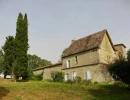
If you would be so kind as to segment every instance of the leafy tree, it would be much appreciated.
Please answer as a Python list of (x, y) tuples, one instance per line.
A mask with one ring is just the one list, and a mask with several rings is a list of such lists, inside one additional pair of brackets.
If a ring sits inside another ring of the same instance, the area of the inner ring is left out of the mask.
[(108, 65), (109, 70), (112, 76), (115, 80), (121, 81), (128, 85), (129, 89), (130, 87), (130, 77), (129, 79), (130, 73), (130, 63), (127, 63), (129, 62), (125, 60), (125, 57), (124, 59), (122, 58), (120, 59), (116, 59), (115, 62)]
[(19, 79), (17, 78), (22, 77), (24, 80), (28, 78), (28, 61), (27, 52), (29, 47), (28, 40), (28, 24), (27, 15), (26, 13), (23, 19), (23, 16), (20, 12), (17, 20), (16, 33), (15, 39), (16, 45), (16, 58), (15, 71), (16, 79)]
[(6, 41), (3, 47), (2, 48), (4, 52), (4, 64), (3, 62), (4, 69), (3, 67), (4, 73), (5, 78), (7, 76), (5, 75), (10, 75), (10, 73), (13, 77), (14, 73), (14, 69), (15, 55), (15, 44), (14, 37), (12, 36), (8, 36), (7, 38), (6, 36)]
[(38, 67), (51, 65), (51, 62), (47, 60), (43, 59), (42, 59), (36, 55), (35, 54), (33, 55), (28, 54), (28, 67), (31, 69), (37, 68)]
[(62, 60), (62, 56), (63, 58), (65, 51), (66, 53), (67, 48), (65, 48), (62, 52), (61, 56), (61, 60)]
[(3, 71), (4, 65), (4, 55), (1, 49), (0, 50), (0, 73), (4, 72)]

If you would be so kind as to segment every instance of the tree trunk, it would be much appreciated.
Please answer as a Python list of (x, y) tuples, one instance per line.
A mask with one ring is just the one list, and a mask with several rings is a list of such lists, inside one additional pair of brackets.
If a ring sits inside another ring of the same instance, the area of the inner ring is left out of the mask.
[(5, 74), (4, 74), (4, 75), (5, 80), (7, 75)]
[(12, 64), (11, 77), (11, 82), (16, 82), (16, 78), (14, 72), (14, 66), (15, 62), (12, 63)]

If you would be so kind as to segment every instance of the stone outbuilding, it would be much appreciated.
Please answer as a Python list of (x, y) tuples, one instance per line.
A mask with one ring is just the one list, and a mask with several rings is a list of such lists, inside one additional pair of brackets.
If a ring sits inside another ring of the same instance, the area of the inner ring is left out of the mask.
[(125, 51), (126, 46), (123, 44), (118, 44), (114, 45), (109, 35), (107, 30), (106, 29), (90, 35), (77, 40), (72, 40), (72, 42), (68, 48), (65, 51), (62, 57), (62, 62), (60, 62), (56, 64), (44, 67), (33, 69), (34, 74), (37, 74), (42, 72), (43, 70), (44, 72), (43, 79), (50, 79), (51, 77), (50, 75), (52, 71), (60, 71), (64, 73), (64, 79), (65, 81), (69, 79), (72, 80), (73, 80), (77, 77), (75, 76), (80, 76), (82, 79), (96, 81), (100, 82), (107, 81), (111, 81), (112, 79), (107, 69), (107, 67), (106, 65), (114, 61), (114, 59), (118, 59), (120, 55), (126, 58), (126, 49)]

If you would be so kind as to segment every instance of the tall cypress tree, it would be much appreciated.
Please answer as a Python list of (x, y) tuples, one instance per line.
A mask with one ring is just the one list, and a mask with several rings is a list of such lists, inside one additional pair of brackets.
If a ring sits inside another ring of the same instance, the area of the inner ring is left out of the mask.
[(28, 61), (27, 56), (28, 46), (29, 48), (28, 43), (28, 24), (27, 15), (26, 13), (23, 19), (23, 16), (20, 12), (17, 20), (16, 33), (15, 39), (16, 45), (16, 56), (15, 71), (16, 79), (20, 78), (18, 77), (23, 77), (21, 78), (26, 79), (28, 76)]
[(29, 47), (28, 40), (28, 23), (27, 14), (25, 13), (23, 21), (23, 27), (24, 31), (23, 29), (23, 34), (24, 42), (23, 40), (24, 50), (24, 55), (23, 53), (24, 57), (24, 61), (23, 64), (24, 70), (23, 68), (24, 72), (22, 76), (22, 77), (24, 80), (28, 78), (28, 59), (27, 52)]

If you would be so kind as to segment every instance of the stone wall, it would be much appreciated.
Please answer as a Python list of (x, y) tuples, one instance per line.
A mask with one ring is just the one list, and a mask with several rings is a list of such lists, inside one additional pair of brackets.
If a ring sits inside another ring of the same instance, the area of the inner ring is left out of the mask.
[(44, 71), (43, 75), (43, 79), (51, 79), (51, 73), (52, 71), (56, 71), (61, 72), (62, 63), (61, 65), (57, 65), (45, 68)]
[(122, 56), (122, 57), (127, 58), (126, 51), (125, 47), (124, 47), (121, 45), (116, 45), (118, 46), (114, 46), (117, 51), (116, 53), (119, 58), (119, 54), (123, 55)]
[(106, 34), (105, 35), (102, 42), (100, 46), (99, 52), (100, 62), (103, 63), (107, 64), (113, 62), (111, 61), (115, 61), (113, 60), (117, 57), (116, 56), (114, 49), (113, 49), (111, 44)]
[[(99, 63), (99, 52), (96, 48), (95, 50), (92, 50), (77, 54), (67, 57), (63, 58), (63, 62), (62, 69), (66, 68), (66, 61), (68, 61), (69, 59), (70, 63), (70, 67), (73, 67), (87, 65), (97, 63)], [(77, 58), (77, 64), (76, 61), (76, 56)]]
[(70, 77), (72, 81), (73, 79), (73, 74), (75, 71), (76, 75), (76, 76), (80, 76), (82, 79), (86, 79), (86, 75), (85, 72), (89, 71), (90, 73), (90, 80), (94, 81), (93, 82), (97, 81), (100, 82), (107, 81), (111, 81), (112, 79), (112, 78), (109, 73), (107, 69), (106, 65), (102, 64), (96, 64), (98, 65), (93, 65), (81, 67), (71, 68), (69, 68), (61, 71), (64, 72), (65, 75), (69, 74), (70, 75), (71, 73), (71, 77)]
[(38, 75), (42, 73), (44, 70), (45, 69), (39, 69), (37, 70), (33, 70), (34, 75)]

